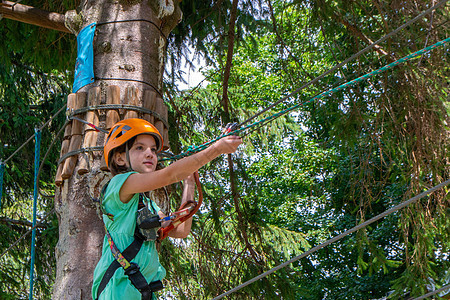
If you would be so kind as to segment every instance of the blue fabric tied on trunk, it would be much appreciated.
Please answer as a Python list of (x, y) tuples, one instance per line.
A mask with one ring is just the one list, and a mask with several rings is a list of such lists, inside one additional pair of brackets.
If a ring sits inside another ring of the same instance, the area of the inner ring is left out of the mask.
[(95, 22), (83, 28), (79, 33), (77, 37), (77, 58), (75, 68), (75, 77), (72, 92), (75, 93), (82, 87), (93, 82), (94, 82), (93, 59), (94, 58), (93, 51), (93, 40), (96, 27), (96, 23)]

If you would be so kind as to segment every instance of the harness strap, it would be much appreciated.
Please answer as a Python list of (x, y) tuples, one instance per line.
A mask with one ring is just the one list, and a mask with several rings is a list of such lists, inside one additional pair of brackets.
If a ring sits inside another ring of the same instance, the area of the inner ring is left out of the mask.
[[(114, 260), (110, 265), (104, 274), (104, 275), (100, 283), (97, 293), (97, 299), (108, 283), (114, 274), (117, 269), (121, 267), (121, 266), (117, 260)], [(136, 239), (122, 252), (123, 257), (129, 261), (131, 261), (136, 256), (140, 249), (142, 245), (142, 240)]]
[[(122, 252), (120, 252), (105, 225), (105, 229), (109, 245), (112, 253), (115, 259), (114, 260), (105, 272), (99, 286), (96, 299), (98, 299), (100, 295), (118, 268), (123, 267), (125, 275), (127, 275), (132, 284), (142, 295), (142, 300), (151, 300), (153, 296), (153, 292), (160, 291), (163, 287), (162, 282), (159, 280), (148, 284), (145, 278), (140, 271), (138, 265), (132, 261), (140, 250), (144, 241), (139, 236), (139, 231), (136, 225), (133, 242)], [(139, 194), (139, 204), (143, 205), (143, 195)], [(107, 189), (104, 188), (102, 192), (103, 192)]]
[(100, 295), (118, 268), (123, 267), (125, 275), (127, 275), (133, 285), (142, 295), (142, 300), (151, 300), (153, 296), (153, 292), (160, 291), (163, 287), (162, 282), (159, 280), (148, 284), (145, 278), (142, 274), (138, 265), (131, 261), (137, 254), (142, 246), (143, 241), (135, 236), (134, 241), (121, 253), (113, 241), (108, 231), (107, 230), (108, 241), (110, 241), (110, 245), (115, 259), (110, 265), (106, 271), (100, 283), (97, 293), (97, 300)]

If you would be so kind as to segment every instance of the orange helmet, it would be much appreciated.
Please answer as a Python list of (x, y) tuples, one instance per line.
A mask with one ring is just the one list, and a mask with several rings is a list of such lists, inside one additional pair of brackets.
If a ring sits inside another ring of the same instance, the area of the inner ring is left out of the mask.
[(144, 120), (135, 118), (131, 118), (120, 121), (115, 124), (108, 133), (104, 147), (104, 155), (107, 166), (109, 166), (109, 160), (110, 152), (114, 149), (122, 145), (132, 138), (138, 135), (143, 134), (148, 134), (152, 135), (155, 139), (157, 148), (157, 152), (161, 152), (163, 145), (163, 139), (161, 135), (154, 125)]

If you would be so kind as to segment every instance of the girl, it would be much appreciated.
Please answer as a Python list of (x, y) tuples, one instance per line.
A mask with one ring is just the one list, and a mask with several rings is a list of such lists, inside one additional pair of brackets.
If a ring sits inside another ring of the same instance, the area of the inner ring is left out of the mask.
[[(92, 289), (93, 299), (128, 299), (156, 299), (153, 292), (162, 288), (161, 281), (165, 275), (165, 270), (160, 264), (155, 246), (155, 229), (150, 228), (142, 235), (140, 228), (148, 226), (136, 225), (138, 210), (147, 212), (147, 216), (154, 216), (158, 222), (164, 215), (152, 200), (145, 197), (143, 193), (166, 186), (184, 179), (184, 190), (182, 198), (182, 204), (194, 198), (195, 182), (192, 174), (204, 165), (222, 154), (235, 152), (242, 141), (239, 136), (230, 136), (220, 139), (207, 149), (178, 161), (161, 170), (156, 170), (157, 161), (157, 153), (161, 151), (163, 144), (163, 140), (157, 129), (147, 121), (139, 119), (126, 119), (115, 124), (107, 136), (104, 148), (105, 161), (114, 176), (102, 192), (101, 208), (104, 213), (103, 219), (107, 233), (104, 240), (102, 256), (95, 269)], [(192, 222), (192, 217), (170, 232), (169, 236), (177, 238), (184, 238), (189, 234)]]

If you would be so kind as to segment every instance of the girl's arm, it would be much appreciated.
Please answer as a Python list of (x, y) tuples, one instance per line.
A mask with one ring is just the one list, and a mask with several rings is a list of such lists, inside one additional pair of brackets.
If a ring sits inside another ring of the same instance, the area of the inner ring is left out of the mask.
[(187, 157), (175, 162), (164, 169), (148, 173), (137, 173), (131, 174), (122, 186), (119, 193), (121, 201), (126, 203), (131, 199), (134, 194), (148, 191), (163, 187), (176, 182), (183, 180), (196, 171), (201, 167), (222, 154), (231, 153), (235, 152), (237, 148), (242, 142), (241, 138), (237, 136), (228, 136), (219, 140), (206, 149), (191, 156)]
[[(181, 204), (182, 205), (189, 200), (194, 200), (196, 185), (195, 181), (194, 176), (192, 173), (191, 175), (187, 177), (184, 181), (184, 187)], [(189, 234), (191, 229), (192, 221), (192, 216), (173, 230), (168, 233), (169, 237), (176, 238), (186, 238)]]

